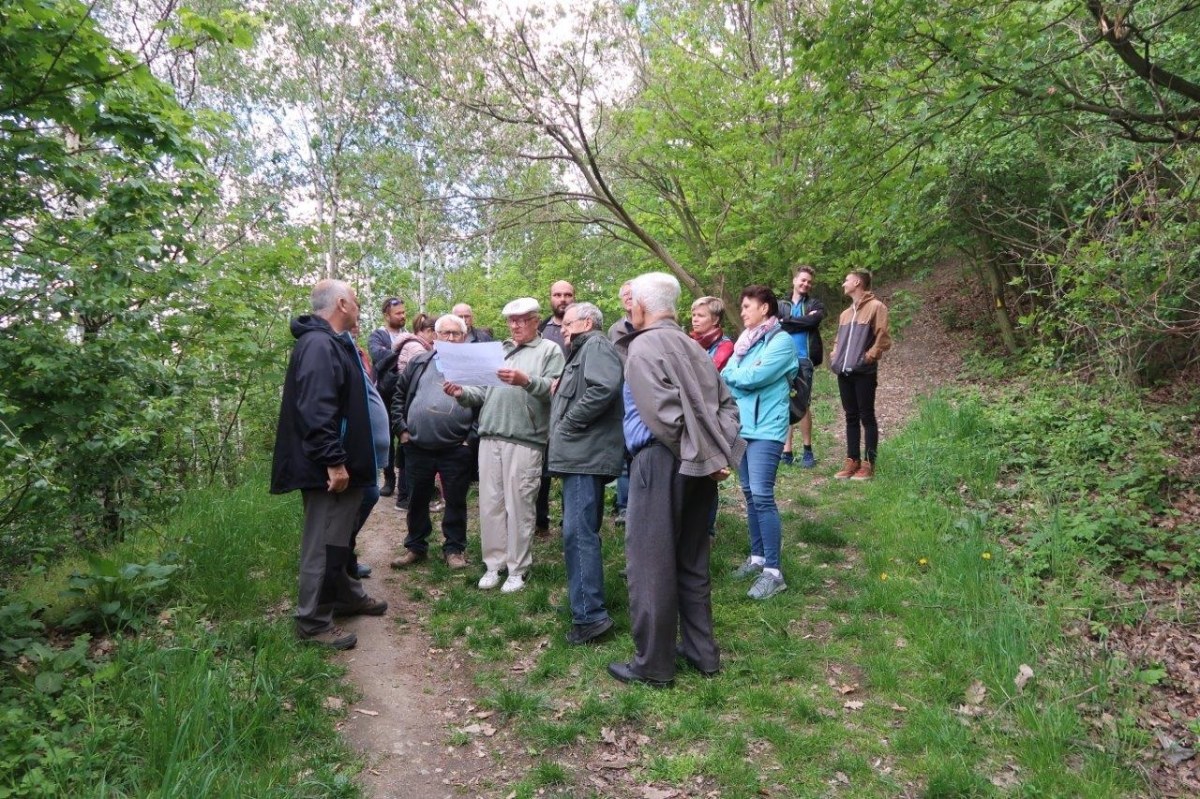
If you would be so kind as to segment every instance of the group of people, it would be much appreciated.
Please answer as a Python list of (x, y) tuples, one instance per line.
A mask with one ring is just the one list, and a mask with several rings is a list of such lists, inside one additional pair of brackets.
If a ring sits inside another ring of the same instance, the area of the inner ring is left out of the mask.
[[(323, 280), (312, 291), (312, 313), (292, 321), (296, 342), (284, 386), (271, 491), (302, 490), (305, 516), (296, 625), (298, 637), (345, 650), (358, 640), (334, 625), (334, 616), (384, 614), (387, 604), (370, 598), (361, 585), (370, 568), (354, 560), (354, 539), (379, 495), (394, 493), (409, 517), (405, 551), (391, 566), (404, 569), (427, 559), (432, 507), (440, 478), (444, 558), (450, 569), (466, 569), (467, 494), (472, 477), (478, 476), (483, 590), (521, 591), (529, 580), (534, 532), (548, 526), (549, 477), (561, 479), (563, 551), (572, 624), (565, 637), (570, 644), (593, 643), (614, 627), (606, 606), (600, 534), (606, 484), (617, 478), (617, 515), (625, 524), (626, 573), (634, 656), (607, 669), (617, 680), (663, 686), (673, 681), (677, 658), (709, 677), (721, 668), (713, 632), (709, 559), (719, 483), (736, 470), (747, 505), (750, 553), (734, 575), (755, 579), (747, 595), (761, 601), (786, 590), (780, 559), (782, 529), (773, 491), (779, 465), (793, 462), (791, 426), (801, 408), (802, 466), (814, 466), (808, 398), (814, 368), (821, 363), (823, 305), (810, 295), (812, 268), (798, 269), (789, 299), (780, 300), (766, 285), (747, 286), (739, 296), (743, 331), (734, 341), (723, 333), (724, 303), (712, 296), (692, 303), (690, 334), (677, 323), (680, 283), (668, 273), (645, 273), (620, 287), (625, 316), (607, 328), (596, 304), (575, 301), (574, 286), (563, 280), (551, 286), (551, 314), (543, 320), (539, 301), (529, 296), (510, 301), (502, 311), (509, 332), (495, 386), (457, 385), (443, 377), (433, 341), (449, 346), (487, 339), (463, 303), (437, 319), (426, 317), (407, 334), (403, 301), (390, 297), (383, 306), (385, 326), (371, 334), (367, 354), (351, 338), (360, 314), (354, 290), (342, 281)], [(874, 410), (876, 363), (889, 346), (886, 307), (870, 294), (870, 274), (855, 270), (842, 285), (852, 304), (841, 317), (831, 360), (847, 417), (847, 461), (837, 477), (871, 479), (878, 439)], [(384, 489), (378, 489), (378, 467), (384, 468)]]

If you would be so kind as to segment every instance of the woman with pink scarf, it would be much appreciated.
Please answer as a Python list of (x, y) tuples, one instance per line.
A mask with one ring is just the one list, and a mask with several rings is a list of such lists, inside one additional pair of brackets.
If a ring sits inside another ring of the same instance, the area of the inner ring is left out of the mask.
[(748, 445), (739, 468), (740, 484), (746, 500), (751, 555), (733, 574), (740, 579), (758, 576), (747, 595), (754, 599), (764, 600), (787, 589), (780, 564), (781, 522), (774, 495), (777, 468), (789, 427), (790, 380), (798, 370), (796, 351), (790, 336), (782, 331), (778, 317), (778, 301), (771, 289), (763, 285), (750, 285), (741, 292), (741, 317), (745, 327), (734, 346), (733, 356), (721, 373), (739, 407), (742, 437)]

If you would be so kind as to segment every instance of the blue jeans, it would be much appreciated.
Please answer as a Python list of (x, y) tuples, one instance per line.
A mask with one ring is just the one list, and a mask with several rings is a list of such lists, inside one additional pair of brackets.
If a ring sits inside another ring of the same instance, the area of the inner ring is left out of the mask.
[(782, 442), (767, 440), (747, 440), (747, 449), (739, 467), (739, 478), (747, 506), (751, 555), (765, 558), (765, 568), (780, 569), (781, 521), (774, 495), (776, 475), (783, 446)]
[(573, 623), (578, 625), (591, 624), (608, 618), (604, 594), (603, 560), (601, 547), (600, 530), (604, 501), (604, 486), (609, 478), (590, 475), (562, 474), (563, 508), (563, 544), (569, 599)]

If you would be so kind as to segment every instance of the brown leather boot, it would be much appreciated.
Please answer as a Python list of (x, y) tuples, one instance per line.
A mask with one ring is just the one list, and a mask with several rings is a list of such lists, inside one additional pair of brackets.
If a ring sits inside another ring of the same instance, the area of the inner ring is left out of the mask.
[(860, 481), (871, 480), (874, 476), (874, 469), (872, 463), (864, 460), (856, 472), (852, 475), (850, 479)]
[(857, 473), (862, 462), (851, 458), (847, 458), (842, 469), (833, 475), (835, 479), (849, 479)]

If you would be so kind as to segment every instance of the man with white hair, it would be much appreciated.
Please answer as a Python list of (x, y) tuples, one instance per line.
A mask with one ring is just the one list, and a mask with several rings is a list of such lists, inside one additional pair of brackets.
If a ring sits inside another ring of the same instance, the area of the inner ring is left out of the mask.
[(358, 579), (347, 574), (351, 538), (365, 487), (375, 484), (378, 473), (368, 401), (367, 379), (353, 341), (343, 334), (357, 324), (360, 309), (354, 291), (343, 281), (323, 280), (317, 283), (311, 294), (312, 315), (302, 315), (291, 322), (291, 331), (296, 340), (285, 378), (273, 460), (271, 493), (301, 490), (304, 512), (296, 628), (298, 638), (338, 649), (354, 648), (358, 637), (333, 625), (333, 616), (384, 615), (388, 603), (369, 598)]
[(508, 572), (501, 591), (511, 593), (523, 589), (532, 561), (531, 546), (535, 522), (535, 508), (548, 434), (551, 383), (560, 376), (565, 361), (560, 347), (538, 335), (540, 305), (535, 298), (524, 297), (509, 302), (503, 309), (511, 337), (504, 342), (505, 364), (496, 374), (504, 385), (484, 387), (444, 384), (443, 390), (465, 407), (480, 407), (479, 496), (482, 553), (486, 571), (477, 585), (484, 590), (500, 586), (502, 573)]
[[(477, 439), (476, 412), (457, 403), (442, 390), (444, 379), (433, 351), (415, 355), (398, 379), (392, 406), (393, 433), (402, 444), (410, 492), (407, 513), (407, 536), (404, 544), (406, 552), (390, 564), (399, 570), (426, 560), (429, 538), (432, 529), (430, 505), (434, 495), (436, 475), (441, 474), (445, 506), (442, 523), (444, 561), (453, 570), (466, 568), (465, 552), (467, 541), (467, 497), (474, 468), (475, 451), (473, 444)], [(446, 314), (434, 323), (437, 340), (448, 345), (464, 343), (467, 333), (466, 321), (456, 315)]]
[(592, 303), (574, 303), (566, 309), (562, 323), (567, 361), (552, 398), (549, 449), (549, 471), (563, 480), (563, 548), (573, 625), (566, 637), (570, 645), (590, 643), (605, 635), (614, 626), (605, 604), (602, 549), (600, 536), (605, 484), (620, 473), (625, 456), (622, 429), (622, 364), (615, 348), (603, 331), (603, 315)]
[(726, 479), (742, 458), (746, 443), (740, 438), (738, 407), (707, 354), (674, 321), (681, 286), (667, 273), (646, 273), (633, 280), (631, 318), (636, 330), (620, 342), (626, 352), (623, 425), (626, 449), (632, 454), (626, 533), (626, 551), (632, 633), (636, 652), (631, 662), (609, 663), (608, 671), (616, 680), (666, 687), (673, 682), (677, 654), (705, 676), (715, 675), (720, 669), (719, 651), (713, 635), (711, 599), (709, 517), (717, 498), (717, 482)]

